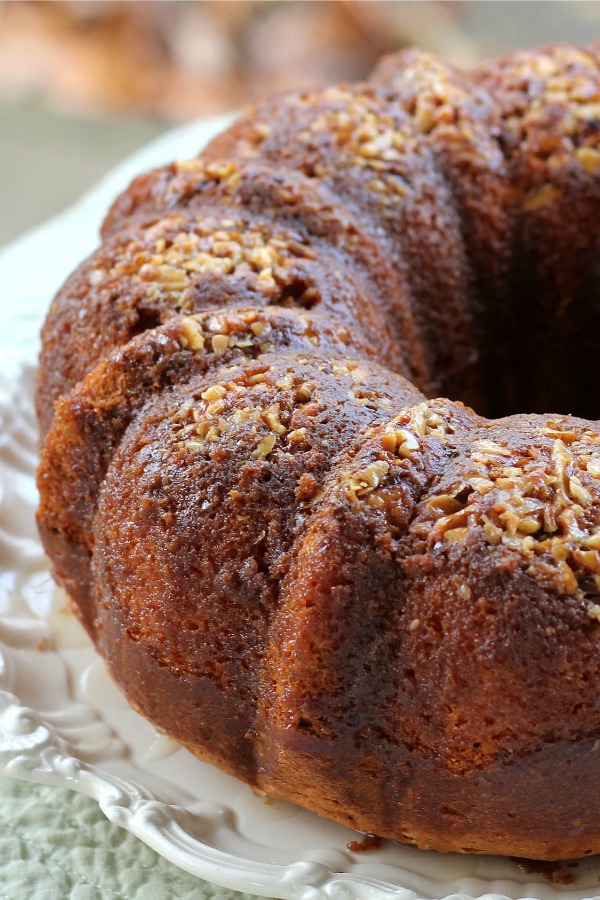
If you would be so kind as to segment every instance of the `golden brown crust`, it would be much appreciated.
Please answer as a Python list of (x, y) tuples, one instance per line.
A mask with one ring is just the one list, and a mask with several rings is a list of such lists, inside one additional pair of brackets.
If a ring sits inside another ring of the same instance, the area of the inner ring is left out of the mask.
[[(582, 534), (563, 531), (577, 499), (565, 494), (565, 470), (550, 484), (543, 510), (533, 510), (533, 493), (541, 488), (536, 472), (555, 474), (555, 437), (544, 434), (558, 425), (541, 418), (502, 422), (492, 430), (486, 422), (444, 400), (414, 407), (388, 424), (373, 429), (332, 469), (283, 588), (283, 602), (272, 627), (258, 734), (266, 759), (264, 781), (274, 780), (279, 792), (291, 781), (299, 797), (300, 778), (328, 786), (321, 801), (332, 815), (336, 805), (363, 815), (348, 821), (366, 830), (440, 849), (555, 856), (582, 855), (597, 846), (597, 830), (588, 806), (581, 835), (568, 839), (586, 806), (579, 773), (562, 770), (575, 799), (568, 811), (557, 804), (556, 783), (547, 777), (551, 765), (594, 764), (600, 720), (589, 684), (600, 676), (597, 657), (598, 627), (595, 585), (589, 584), (589, 560), (574, 561), (587, 541), (581, 513)], [(504, 537), (512, 539), (509, 496), (521, 453), (537, 463), (528, 473), (533, 489), (523, 497), (516, 538), (507, 542), (488, 532), (479, 504), (485, 498), (490, 519), (505, 523)], [(583, 443), (597, 447), (600, 433), (583, 421), (562, 422), (572, 436), (588, 431)], [(574, 565), (578, 586), (575, 590), (543, 541), (565, 550), (556, 555)], [(598, 487), (586, 483), (591, 522), (600, 508)], [(497, 487), (484, 485), (480, 470), (492, 457)], [(511, 780), (510, 771), (533, 778), (525, 797)], [(545, 508), (561, 504), (560, 523), (544, 522)], [(540, 545), (539, 555), (523, 542), (534, 536)], [(511, 447), (499, 465), (499, 440)], [(535, 533), (528, 517), (540, 516), (540, 528)], [(535, 433), (537, 457), (531, 452), (531, 433)], [(582, 491), (576, 479), (568, 490)]]
[[(44, 327), (38, 393), (38, 412), (44, 432), (48, 428), (55, 400), (80, 380), (100, 358), (142, 331), (160, 324), (178, 312), (195, 312), (215, 305), (245, 306), (272, 303), (310, 308), (318, 307), (363, 334), (380, 356), (383, 363), (412, 379), (423, 389), (431, 389), (436, 380), (416, 335), (416, 322), (408, 301), (407, 290), (372, 233), (322, 185), (315, 185), (299, 174), (248, 164), (192, 162), (174, 164), (138, 179), (116, 204), (109, 218), (111, 238), (73, 274), (56, 297)], [(284, 255), (278, 272), (259, 269), (261, 253), (253, 266), (230, 266), (231, 249), (221, 246), (206, 257), (200, 271), (190, 272), (167, 264), (167, 281), (161, 280), (164, 262), (140, 272), (152, 256), (165, 256), (155, 246), (177, 237), (178, 222), (184, 235), (203, 231), (203, 220), (216, 218), (236, 231), (236, 221), (252, 223), (262, 244), (271, 231), (297, 250)]]
[(190, 317), (176, 317), (164, 326), (146, 332), (100, 363), (89, 377), (58, 402), (56, 419), (44, 445), (38, 476), (41, 499), (38, 522), (45, 546), (55, 565), (55, 575), (79, 605), (88, 631), (94, 631), (93, 584), (90, 567), (98, 492), (114, 453), (135, 416), (153, 396), (175, 385), (241, 359), (251, 362), (278, 352), (311, 356), (318, 352), (335, 360), (336, 356), (368, 358), (370, 350), (348, 329), (331, 325), (326, 319), (292, 310), (266, 308), (236, 311), (216, 310)]
[[(320, 91), (283, 94), (253, 110), (207, 147), (206, 158), (260, 159), (278, 167), (292, 168), (325, 185), (347, 206), (356, 211), (376, 235), (404, 285), (417, 325), (417, 341), (424, 349), (434, 380), (423, 388), (434, 393), (441, 390), (464, 393), (471, 388), (471, 374), (474, 363), (470, 290), (473, 276), (460, 239), (460, 224), (452, 199), (452, 191), (437, 168), (431, 146), (414, 127), (403, 106), (395, 97), (385, 95), (372, 85), (340, 85)], [(391, 299), (396, 317), (403, 310), (395, 298)], [(432, 258), (436, 260), (435, 268), (427, 264)]]
[[(56, 299), (44, 330), (38, 409), (46, 437), (39, 472), (39, 528), (55, 573), (116, 679), (138, 710), (198, 754), (255, 786), (366, 831), (429, 848), (556, 859), (600, 853), (600, 711), (600, 424), (564, 414), (575, 396), (588, 415), (597, 415), (599, 293), (597, 260), (600, 199), (600, 78), (598, 46), (521, 51), (468, 75), (414, 50), (383, 60), (369, 83), (280, 96), (247, 113), (199, 157), (144, 174), (115, 202), (104, 224), (105, 244), (71, 277)], [(532, 410), (560, 407), (562, 412), (484, 419), (458, 401), (424, 398), (441, 389), (499, 415), (522, 403)]]

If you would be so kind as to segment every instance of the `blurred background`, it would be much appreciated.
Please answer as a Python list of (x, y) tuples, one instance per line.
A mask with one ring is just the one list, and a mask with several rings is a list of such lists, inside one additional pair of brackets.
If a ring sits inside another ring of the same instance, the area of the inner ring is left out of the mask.
[(381, 54), (413, 44), (434, 52), (467, 68), (481, 60), (521, 46), (553, 41), (585, 41), (600, 37), (600, 1), (542, 0), (531, 2), (484, 0), (348, 0), (212, 0), (129, 0), (0, 0), (0, 245), (73, 202), (87, 188), (121, 158), (174, 124), (235, 109), (278, 90), (364, 77)]

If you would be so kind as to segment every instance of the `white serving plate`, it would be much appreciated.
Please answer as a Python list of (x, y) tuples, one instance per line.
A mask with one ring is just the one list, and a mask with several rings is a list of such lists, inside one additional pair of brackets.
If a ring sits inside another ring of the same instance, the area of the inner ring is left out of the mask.
[(54, 291), (78, 262), (96, 246), (98, 225), (112, 198), (139, 172), (173, 158), (191, 156), (225, 123), (222, 118), (172, 131), (126, 161), (73, 208), (0, 253), (2, 327), (0, 331), (0, 771), (22, 779), (67, 787), (93, 796), (111, 821), (126, 828), (180, 868), (223, 886), (285, 900), (382, 900), (393, 897), (402, 900), (595, 900), (600, 897), (600, 860), (588, 859), (573, 869), (577, 882), (567, 886), (553, 885), (502, 858), (436, 854), (385, 842), (381, 848), (361, 854), (348, 851), (348, 843), (361, 835), (285, 802), (255, 796), (250, 789), (199, 760), (156, 731), (131, 709), (113, 684), (81, 627), (67, 609), (63, 593), (54, 586), (35, 529), (37, 433), (32, 401), (39, 326)]

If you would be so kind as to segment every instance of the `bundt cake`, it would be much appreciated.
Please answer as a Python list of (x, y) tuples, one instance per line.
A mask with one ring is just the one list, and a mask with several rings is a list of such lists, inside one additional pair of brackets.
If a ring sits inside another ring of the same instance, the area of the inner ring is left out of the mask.
[(195, 159), (177, 162), (138, 177), (114, 203), (103, 225), (104, 244), (74, 273), (56, 297), (44, 327), (37, 404), (44, 440), (39, 474), (39, 529), (55, 573), (115, 679), (138, 710), (196, 754), (259, 788), (364, 831), (427, 848), (557, 859), (600, 852), (600, 421), (600, 45), (521, 51), (467, 74), (415, 50), (384, 58), (367, 83), (280, 95), (245, 114)]

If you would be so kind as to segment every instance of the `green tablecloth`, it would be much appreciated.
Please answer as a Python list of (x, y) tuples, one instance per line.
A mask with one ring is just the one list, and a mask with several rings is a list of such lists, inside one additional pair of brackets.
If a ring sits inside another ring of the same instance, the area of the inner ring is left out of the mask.
[(214, 886), (176, 868), (128, 832), (109, 823), (94, 800), (71, 791), (18, 781), (0, 775), (0, 900), (214, 900), (243, 900), (251, 896)]

